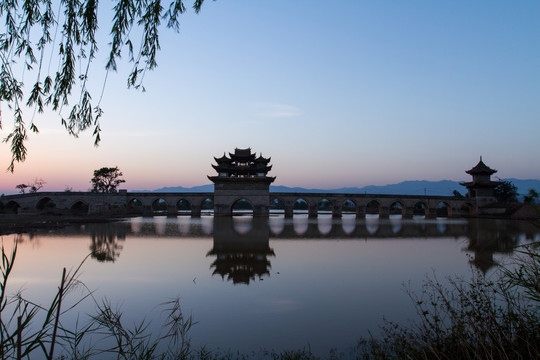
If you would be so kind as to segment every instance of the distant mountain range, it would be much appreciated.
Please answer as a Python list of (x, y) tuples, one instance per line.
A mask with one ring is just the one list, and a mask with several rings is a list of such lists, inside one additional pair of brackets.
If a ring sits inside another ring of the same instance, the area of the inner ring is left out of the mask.
[[(270, 192), (298, 192), (323, 193), (378, 194), (422, 195), (430, 195), (447, 196), (452, 195), (455, 189), (462, 194), (466, 194), (466, 189), (457, 182), (449, 180), (433, 181), (418, 180), (416, 181), (404, 181), (399, 183), (380, 186), (373, 185), (362, 187), (346, 187), (335, 189), (310, 189), (299, 187), (275, 186), (270, 186)], [(510, 181), (517, 187), (520, 194), (526, 194), (529, 189), (534, 189), (540, 194), (540, 180), (536, 180), (530, 179), (526, 180), (510, 178), (508, 179), (501, 179)], [(209, 184), (188, 188), (180, 186), (174, 187), (165, 187), (158, 189), (152, 191), (156, 192), (213, 192), (214, 189), (213, 184)]]

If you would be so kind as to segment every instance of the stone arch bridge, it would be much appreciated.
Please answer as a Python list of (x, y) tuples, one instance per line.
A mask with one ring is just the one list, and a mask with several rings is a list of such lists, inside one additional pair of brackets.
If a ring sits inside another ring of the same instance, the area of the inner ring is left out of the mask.
[[(122, 190), (116, 193), (70, 192), (39, 192), (27, 194), (8, 195), (0, 197), (0, 212), (24, 214), (102, 214), (183, 215), (199, 216), (206, 211), (212, 212), (214, 193), (195, 193), (129, 192)], [(476, 204), (474, 199), (445, 196), (428, 196), (329, 193), (306, 193), (270, 192), (268, 208), (284, 213), (285, 217), (292, 217), (294, 213), (306, 213), (311, 217), (316, 217), (320, 212), (331, 213), (333, 217), (340, 217), (344, 214), (354, 214), (360, 218), (368, 214), (379, 214), (379, 217), (385, 218), (392, 214), (401, 214), (405, 219), (414, 215), (425, 215), (428, 219), (437, 216), (458, 217), (471, 215)], [(232, 206), (229, 212), (221, 212), (220, 215), (231, 215), (233, 211)]]

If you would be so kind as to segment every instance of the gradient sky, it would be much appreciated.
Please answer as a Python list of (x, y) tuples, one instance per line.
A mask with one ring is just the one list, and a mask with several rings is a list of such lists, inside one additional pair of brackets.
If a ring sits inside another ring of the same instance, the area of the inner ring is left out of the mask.
[[(157, 70), (145, 76), (146, 93), (126, 89), (126, 76), (131, 66), (124, 61), (118, 73), (110, 74), (103, 99), (102, 146), (94, 148), (90, 132), (73, 139), (62, 129), (58, 115), (48, 113), (34, 120), (42, 132), (29, 138), (27, 162), (17, 165), (14, 173), (0, 172), (0, 193), (15, 193), (15, 185), (41, 178), (47, 183), (43, 190), (88, 190), (93, 170), (105, 166), (117, 166), (123, 171), (126, 189), (154, 189), (165, 186), (193, 186), (208, 183), (206, 175), (213, 175), (212, 158), (245, 146), (272, 159), (276, 185), (322, 188), (389, 184), (407, 180), (470, 180), (465, 171), (475, 165), (482, 154), (485, 164), (499, 170), (497, 176), (540, 179), (540, 1), (322, 1), (304, 0), (230, 1), (206, 2), (200, 14), (182, 14), (180, 35), (163, 29)], [(110, 13), (104, 0), (101, 4), (102, 51), (94, 64), (92, 76), (97, 96), (103, 81)], [(6, 104), (2, 104), (3, 138), (13, 124)], [(10, 160), (9, 145), (0, 144), (0, 167), (7, 168)]]

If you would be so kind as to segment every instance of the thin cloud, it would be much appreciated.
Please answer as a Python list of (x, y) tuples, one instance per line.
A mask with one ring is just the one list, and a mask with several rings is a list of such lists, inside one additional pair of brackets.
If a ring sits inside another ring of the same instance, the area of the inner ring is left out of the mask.
[(125, 137), (150, 137), (163, 136), (167, 135), (167, 133), (159, 131), (136, 131), (108, 132), (102, 131), (103, 135), (114, 137), (112, 136)]
[(302, 116), (304, 114), (302, 110), (295, 106), (285, 104), (263, 103), (256, 103), (255, 106), (258, 112), (258, 116), (269, 118), (289, 118)]

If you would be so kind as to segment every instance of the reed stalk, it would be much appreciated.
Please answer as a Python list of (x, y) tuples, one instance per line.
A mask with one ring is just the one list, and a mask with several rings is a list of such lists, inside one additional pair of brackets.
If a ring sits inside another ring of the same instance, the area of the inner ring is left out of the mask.
[(17, 319), (17, 360), (20, 360), (22, 357), (22, 316), (18, 316)]
[(66, 269), (64, 266), (62, 276), (61, 285), (59, 291), (58, 303), (57, 308), (56, 316), (54, 325), (49, 356), (48, 359), (51, 360), (53, 359), (54, 349), (58, 327), (59, 320), (61, 313), (61, 306), (62, 300), (64, 293), (64, 289), (66, 278)]

